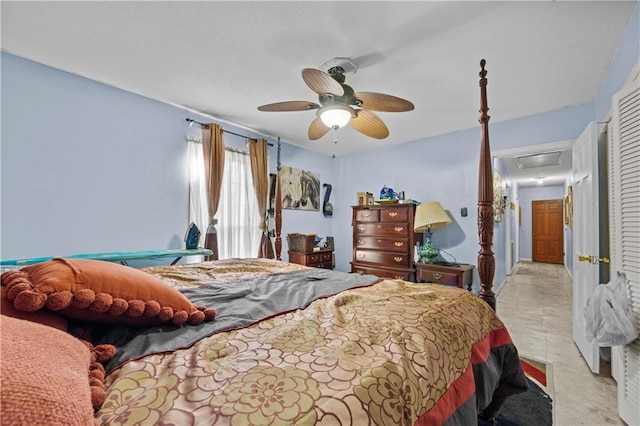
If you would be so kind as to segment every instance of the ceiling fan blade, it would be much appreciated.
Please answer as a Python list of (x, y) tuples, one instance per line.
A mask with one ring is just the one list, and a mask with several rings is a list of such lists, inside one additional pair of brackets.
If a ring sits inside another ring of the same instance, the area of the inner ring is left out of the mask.
[(371, 92), (359, 92), (354, 95), (354, 97), (362, 102), (361, 108), (375, 111), (388, 112), (402, 112), (414, 110), (414, 106), (411, 102), (401, 98), (386, 94)]
[(322, 121), (318, 116), (316, 119), (312, 121), (309, 127), (308, 132), (308, 136), (310, 140), (315, 140), (319, 139), (323, 136), (330, 130)]
[(385, 139), (389, 134), (389, 130), (383, 121), (373, 112), (361, 109), (357, 111), (356, 116), (351, 119), (349, 123), (358, 131), (368, 136), (378, 139)]
[(341, 96), (344, 94), (344, 90), (340, 83), (339, 83), (327, 73), (319, 69), (311, 68), (304, 68), (302, 71), (302, 76), (305, 82), (311, 90), (320, 95), (332, 94), (336, 96)]
[(284, 101), (286, 102), (281, 102), (264, 105), (258, 107), (258, 110), (263, 111), (277, 112), (298, 111), (303, 111), (317, 109), (321, 106), (313, 102), (303, 101)]

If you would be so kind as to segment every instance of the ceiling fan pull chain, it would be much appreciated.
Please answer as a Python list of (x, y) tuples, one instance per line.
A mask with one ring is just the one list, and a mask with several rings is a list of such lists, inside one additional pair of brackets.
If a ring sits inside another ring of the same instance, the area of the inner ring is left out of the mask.
[[(334, 139), (334, 144), (336, 144), (338, 143), (337, 132), (338, 129), (336, 128), (333, 129)], [(335, 158), (335, 151), (332, 155), (332, 158)]]

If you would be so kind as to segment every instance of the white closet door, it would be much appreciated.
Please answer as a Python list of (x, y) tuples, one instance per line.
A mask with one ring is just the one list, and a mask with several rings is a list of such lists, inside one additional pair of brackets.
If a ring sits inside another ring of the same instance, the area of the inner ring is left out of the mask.
[(599, 282), (599, 266), (590, 260), (593, 255), (598, 256), (599, 246), (599, 235), (597, 230), (599, 225), (598, 204), (598, 191), (597, 126), (595, 122), (591, 122), (576, 141), (573, 146), (572, 168), (573, 180), (573, 248), (575, 255), (573, 265), (573, 338), (587, 364), (593, 373), (599, 373), (600, 361), (598, 345), (587, 338), (583, 310), (589, 297), (593, 294)]
[[(633, 311), (636, 317), (636, 325), (640, 328), (640, 89), (637, 82), (615, 94), (612, 101), (613, 112), (609, 130), (611, 134), (610, 141), (610, 212), (611, 272), (612, 276), (618, 271), (624, 271), (630, 283), (628, 293)], [(620, 417), (629, 425), (640, 425), (640, 338), (631, 344), (614, 349), (613, 367), (618, 385), (618, 408)]]

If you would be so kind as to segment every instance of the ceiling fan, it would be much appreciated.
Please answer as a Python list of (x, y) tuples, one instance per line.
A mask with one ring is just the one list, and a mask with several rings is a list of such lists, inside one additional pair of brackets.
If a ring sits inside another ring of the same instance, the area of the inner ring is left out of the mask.
[(309, 139), (316, 140), (322, 137), (332, 128), (337, 129), (348, 124), (365, 135), (378, 139), (384, 139), (390, 134), (386, 125), (374, 111), (387, 112), (402, 112), (414, 110), (414, 104), (404, 99), (390, 95), (372, 92), (356, 92), (349, 86), (345, 84), (345, 68), (339, 65), (330, 67), (327, 72), (314, 68), (303, 68), (302, 73), (302, 78), (309, 88), (319, 95), (319, 104), (306, 101), (287, 101), (263, 105), (257, 108), (261, 111), (280, 112), (316, 110), (316, 117), (311, 123), (308, 130)]

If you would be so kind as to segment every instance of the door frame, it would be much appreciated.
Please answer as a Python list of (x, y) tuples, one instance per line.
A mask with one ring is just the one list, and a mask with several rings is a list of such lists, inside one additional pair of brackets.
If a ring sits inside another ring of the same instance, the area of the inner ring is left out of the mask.
[[(568, 139), (559, 141), (547, 143), (493, 151), (492, 154), (493, 159), (492, 164), (494, 164), (496, 159), (503, 157), (511, 157), (517, 155), (524, 155), (546, 151), (564, 150), (572, 146), (576, 139)], [(507, 270), (507, 275), (511, 274), (520, 260), (520, 230), (519, 217), (520, 211), (519, 186), (515, 182), (510, 189), (509, 199), (515, 203), (515, 209), (513, 213), (513, 240), (514, 245), (513, 250), (514, 255), (512, 259), (512, 266), (511, 270)], [(503, 242), (506, 254), (512, 250), (511, 241), (506, 239)], [(565, 255), (567, 252), (566, 247), (564, 247)], [(505, 213), (505, 218), (508, 216)], [(566, 259), (564, 264), (567, 264)]]
[[(532, 245), (531, 249), (532, 259), (533, 262), (541, 262), (540, 260), (536, 260), (535, 257), (536, 252), (535, 249), (535, 240), (537, 236), (533, 233), (535, 229), (534, 222), (536, 219), (534, 204), (539, 203), (553, 202), (557, 205), (558, 203), (562, 212), (564, 204), (562, 199), (545, 199), (543, 200), (532, 200), (531, 205), (531, 225)], [(560, 263), (553, 263), (555, 264), (565, 265), (565, 243), (564, 228), (563, 217), (561, 217), (560, 222), (560, 230), (559, 237), (562, 243), (562, 255)], [(542, 262), (545, 263), (550, 263), (548, 262)]]

